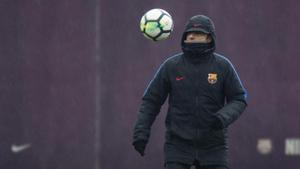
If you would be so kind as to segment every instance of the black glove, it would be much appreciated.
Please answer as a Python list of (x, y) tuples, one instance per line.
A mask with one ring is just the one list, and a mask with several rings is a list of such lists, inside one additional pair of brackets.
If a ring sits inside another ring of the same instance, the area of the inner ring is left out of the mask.
[(141, 156), (144, 156), (144, 153), (147, 142), (143, 140), (139, 141), (137, 141), (133, 143), (133, 145), (136, 151), (140, 153)]
[(220, 130), (224, 128), (224, 126), (220, 118), (216, 116), (215, 115), (215, 120), (212, 126), (213, 129), (216, 130)]

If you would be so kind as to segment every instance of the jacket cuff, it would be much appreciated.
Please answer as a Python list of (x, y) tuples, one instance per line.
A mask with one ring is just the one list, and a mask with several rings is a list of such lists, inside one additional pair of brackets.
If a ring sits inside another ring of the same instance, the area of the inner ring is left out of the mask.
[(224, 129), (226, 126), (225, 122), (221, 115), (215, 115), (216, 121), (216, 123), (220, 123), (216, 125), (217, 127), (215, 128), (220, 129)]

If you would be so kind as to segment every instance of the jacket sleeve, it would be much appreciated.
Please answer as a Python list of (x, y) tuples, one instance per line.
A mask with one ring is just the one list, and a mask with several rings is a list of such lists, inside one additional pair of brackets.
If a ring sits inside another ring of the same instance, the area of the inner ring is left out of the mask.
[(170, 87), (169, 88), (169, 83), (167, 73), (167, 69), (166, 62), (160, 66), (160, 67), (156, 73), (153, 79), (152, 79), (144, 93), (142, 100), (142, 103), (140, 107), (137, 120), (134, 127), (133, 142), (133, 143), (139, 141), (144, 141), (148, 142), (148, 140), (150, 136), (151, 127), (156, 117), (160, 111), (161, 107), (164, 103), (168, 95)]
[(240, 79), (237, 73), (232, 64), (228, 61), (227, 71), (225, 75), (224, 90), (225, 95), (226, 99), (226, 103), (224, 107), (217, 112), (217, 118), (221, 121), (224, 128), (228, 127), (231, 124), (236, 120), (238, 119), (238, 118), (245, 109), (247, 105), (246, 99), (247, 95), (245, 88), (244, 88)]

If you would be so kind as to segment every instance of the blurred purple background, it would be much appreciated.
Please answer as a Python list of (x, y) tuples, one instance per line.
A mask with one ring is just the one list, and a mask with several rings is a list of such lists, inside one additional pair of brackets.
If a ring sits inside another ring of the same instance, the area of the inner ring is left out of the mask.
[[(167, 1), (153, 0), (125, 0), (121, 1), (111, 0), (55, 0), (51, 1), (41, 0), (1, 0), (0, 5), (0, 70), (0, 168), (45, 169), (143, 169), (163, 168), (163, 154), (165, 105), (153, 125), (150, 142), (146, 150), (146, 156), (142, 158), (136, 153), (131, 145), (133, 127), (143, 92), (159, 66), (165, 59), (180, 51), (180, 38), (186, 21), (192, 16), (198, 14), (208, 15), (215, 23), (217, 34), (217, 52), (227, 56), (234, 64), (248, 92), (249, 106), (239, 120), (230, 127), (230, 169), (264, 169), (268, 168), (287, 169), (299, 169), (300, 154), (287, 154), (285, 150), (287, 138), (300, 138), (300, 97), (300, 77), (297, 73), (300, 65), (300, 50), (297, 37), (300, 33), (300, 15), (298, 11), (300, 2), (295, 0), (254, 0), (250, 1), (242, 0), (223, 1), (217, 0), (172, 0)], [(169, 39), (161, 42), (150, 42), (139, 31), (139, 22), (142, 15), (151, 8), (161, 8), (167, 10), (172, 16), (175, 24), (174, 31)], [(19, 153), (13, 153), (10, 148), (14, 144), (18, 145), (31, 144), (31, 147)], [(292, 149), (300, 151), (300, 142), (288, 146)], [(267, 149), (271, 142), (272, 150), (264, 155), (260, 147)], [(261, 143), (260, 139), (268, 140)]]

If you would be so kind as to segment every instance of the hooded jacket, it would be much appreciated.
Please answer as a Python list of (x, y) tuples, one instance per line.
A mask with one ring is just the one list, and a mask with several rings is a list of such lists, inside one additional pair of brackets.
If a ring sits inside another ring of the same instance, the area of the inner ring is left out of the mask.
[[(194, 160), (198, 160), (202, 164), (227, 164), (227, 127), (235, 121), (239, 117), (246, 107), (246, 92), (237, 73), (229, 60), (223, 56), (214, 52), (216, 39), (215, 28), (212, 21), (207, 17), (202, 15), (198, 15), (193, 17), (188, 21), (184, 32), (182, 38), (181, 44), (183, 52), (169, 58), (162, 64), (149, 84), (142, 98), (142, 102), (134, 129), (133, 142), (141, 141), (148, 142), (152, 125), (167, 97), (169, 103), (168, 110), (165, 122), (166, 127), (165, 162), (175, 161), (186, 163), (193, 163)], [(203, 55), (196, 56), (186, 51), (184, 41), (188, 32), (196, 32), (199, 31), (209, 34), (212, 38), (212, 42)], [(215, 123), (219, 123), (220, 128), (214, 129)]]

